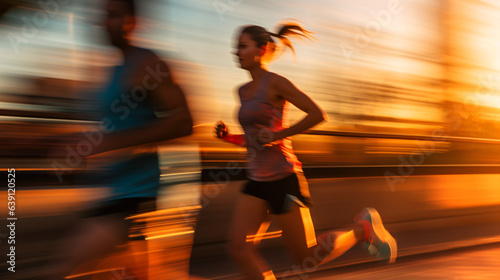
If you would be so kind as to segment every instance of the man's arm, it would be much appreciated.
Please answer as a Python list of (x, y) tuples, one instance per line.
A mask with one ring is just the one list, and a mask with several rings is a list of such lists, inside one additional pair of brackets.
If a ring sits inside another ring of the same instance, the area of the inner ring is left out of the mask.
[(184, 93), (180, 87), (175, 83), (166, 64), (166, 63), (155, 57), (144, 64), (144, 67), (140, 67), (139, 74), (134, 76), (132, 85), (140, 85), (145, 88), (149, 89), (147, 99), (141, 102), (147, 102), (152, 105), (159, 118), (146, 125), (137, 128), (109, 133), (104, 135), (102, 143), (96, 146), (92, 154), (97, 154), (118, 149), (139, 145), (169, 140), (189, 135), (192, 133), (193, 121), (186, 100)]

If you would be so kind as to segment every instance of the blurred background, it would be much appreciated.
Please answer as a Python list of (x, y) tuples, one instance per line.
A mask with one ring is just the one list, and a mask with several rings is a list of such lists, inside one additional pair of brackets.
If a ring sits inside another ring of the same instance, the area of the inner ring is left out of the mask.
[[(240, 104), (235, 89), (251, 77), (238, 66), (233, 54), (238, 27), (256, 23), (274, 32), (283, 19), (299, 20), (318, 40), (314, 43), (293, 42), (297, 55), (286, 51), (269, 69), (286, 77), (317, 102), (328, 114), (330, 120), (294, 138), (294, 150), (303, 164), (316, 205), (311, 211), (318, 232), (338, 227), (350, 222), (355, 213), (364, 206), (375, 206), (399, 242), (402, 257), (481, 244), (493, 244), (500, 241), (500, 71), (499, 2), (492, 0), (350, 0), (279, 1), (221, 0), (208, 1), (178, 0), (143, 0), (138, 5), (139, 25), (133, 36), (133, 44), (154, 50), (168, 62), (176, 79), (186, 93), (195, 123), (194, 135), (160, 144), (159, 151), (162, 167), (161, 209), (171, 209), (158, 224), (149, 219), (151, 228), (160, 227), (163, 233), (149, 236), (152, 276), (166, 270), (178, 271), (167, 279), (183, 279), (189, 273), (205, 279), (228, 279), (236, 274), (224, 251), (228, 226), (236, 195), (244, 180), (245, 151), (214, 138), (213, 124), (220, 119), (228, 124), (232, 133), (242, 133), (236, 117)], [(106, 186), (95, 182), (91, 174), (106, 171), (102, 167), (103, 157), (90, 158), (84, 168), (55, 169), (46, 152), (61, 146), (53, 139), (63, 139), (70, 133), (80, 133), (98, 125), (96, 99), (109, 77), (111, 67), (119, 62), (118, 52), (107, 43), (102, 25), (105, 1), (92, 0), (42, 1), (28, 0), (2, 1), (0, 5), (0, 169), (16, 168), (17, 177), (18, 254), (17, 261), (19, 272), (2, 279), (36, 279), (53, 257), (54, 244), (61, 242), (59, 235), (75, 223), (76, 213), (91, 202), (108, 195)], [(277, 269), (285, 267), (291, 260), (282, 257), (280, 237), (263, 241), (263, 251)], [(102, 273), (91, 273), (83, 266), (80, 278), (113, 279), (123, 266), (120, 260), (101, 261)], [(355, 250), (325, 269), (368, 261), (368, 257)], [(300, 120), (305, 114), (292, 108), (291, 123)], [(4, 229), (0, 236), (2, 252), (7, 251)], [(500, 275), (499, 266), (481, 279)], [(1, 191), (0, 201), (7, 202), (7, 191)], [(0, 217), (3, 221), (8, 212), (2, 210)], [(270, 235), (280, 229), (271, 226)], [(7, 270), (4, 260), (1, 273)], [(56, 175), (63, 170), (62, 180)]]

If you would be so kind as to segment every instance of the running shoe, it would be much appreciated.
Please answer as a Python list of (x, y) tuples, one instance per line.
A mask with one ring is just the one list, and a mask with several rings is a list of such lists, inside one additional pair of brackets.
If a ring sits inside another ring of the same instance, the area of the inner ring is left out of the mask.
[(387, 260), (388, 263), (394, 263), (397, 256), (397, 242), (385, 228), (382, 222), (382, 220), (377, 210), (373, 208), (364, 208), (356, 215), (355, 220), (357, 222), (364, 225), (365, 231), (367, 229), (370, 231), (365, 233), (363, 247), (367, 249), (370, 254), (380, 259)]

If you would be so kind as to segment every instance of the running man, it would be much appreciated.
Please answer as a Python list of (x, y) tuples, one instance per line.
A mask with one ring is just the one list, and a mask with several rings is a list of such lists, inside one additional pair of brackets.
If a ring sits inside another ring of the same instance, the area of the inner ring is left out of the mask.
[[(108, 0), (106, 5), (107, 13), (105, 20), (105, 26), (110, 43), (120, 51), (124, 63), (115, 67), (107, 86), (100, 96), (102, 116), (100, 129), (103, 136), (100, 143), (92, 147), (91, 155), (122, 149), (129, 153), (127, 158), (111, 163), (104, 176), (112, 192), (111, 197), (93, 206), (84, 214), (84, 218), (75, 232), (76, 236), (64, 248), (68, 257), (54, 266), (49, 280), (62, 279), (78, 266), (86, 261), (99, 257), (113, 250), (116, 246), (127, 242), (130, 223), (124, 219), (144, 207), (149, 211), (155, 210), (155, 201), (158, 193), (160, 172), (157, 152), (136, 152), (134, 147), (191, 135), (193, 122), (183, 91), (173, 80), (168, 65), (150, 50), (131, 45), (129, 41), (129, 36), (136, 26), (135, 5), (134, 0)], [(147, 279), (147, 261), (140, 264), (146, 271), (141, 273), (135, 272), (136, 279)]]

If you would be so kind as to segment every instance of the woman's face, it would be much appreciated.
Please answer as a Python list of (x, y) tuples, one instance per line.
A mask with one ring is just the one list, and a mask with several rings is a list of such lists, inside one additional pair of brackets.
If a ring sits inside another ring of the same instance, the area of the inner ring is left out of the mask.
[(262, 49), (258, 47), (256, 41), (252, 40), (250, 35), (246, 33), (242, 33), (239, 38), (235, 54), (239, 61), (241, 68), (247, 70), (252, 68), (256, 66), (260, 66), (261, 60)]

